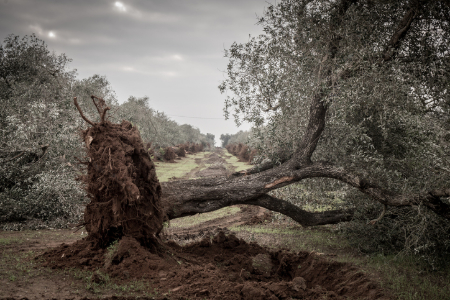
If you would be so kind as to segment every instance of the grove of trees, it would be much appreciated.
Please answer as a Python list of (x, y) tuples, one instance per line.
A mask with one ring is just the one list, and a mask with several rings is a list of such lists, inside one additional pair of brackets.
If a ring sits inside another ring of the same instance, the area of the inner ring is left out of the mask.
[(249, 142), (249, 139), (251, 135), (251, 131), (244, 131), (240, 130), (240, 131), (234, 134), (223, 134), (219, 137), (222, 142), (220, 146), (225, 147), (230, 144), (247, 143)]
[[(226, 117), (233, 116), (237, 124), (246, 121), (253, 124), (251, 142), (261, 156), (261, 163), (229, 177), (220, 177), (161, 183), (164, 214), (170, 219), (211, 211), (235, 204), (258, 205), (288, 216), (303, 226), (311, 226), (349, 222), (342, 227), (362, 251), (408, 251), (426, 259), (434, 266), (450, 261), (450, 185), (450, 52), (450, 5), (448, 1), (401, 0), (397, 1), (371, 0), (281, 0), (267, 8), (258, 23), (265, 32), (243, 44), (235, 43), (224, 53), (229, 60), (225, 79), (218, 88), (226, 94), (225, 107)], [(77, 194), (71, 180), (74, 169), (66, 163), (80, 152), (76, 132), (81, 125), (70, 102), (75, 94), (89, 119), (96, 119), (92, 106), (87, 105), (91, 93), (103, 97), (117, 119), (126, 118), (139, 128), (144, 139), (158, 139), (159, 144), (170, 143), (165, 136), (181, 134), (200, 141), (203, 137), (184, 124), (179, 132), (163, 115), (149, 109), (147, 98), (133, 98), (119, 106), (105, 78), (97, 75), (85, 80), (76, 80), (74, 72), (67, 69), (68, 58), (50, 54), (43, 43), (34, 37), (22, 39), (10, 35), (1, 48), (0, 94), (2, 98), (1, 127), (0, 222), (30, 218), (48, 218), (45, 214), (59, 212), (66, 217), (69, 209), (64, 206)], [(315, 202), (329, 199), (329, 210), (312, 212), (305, 209), (304, 201)], [(224, 135), (220, 138), (226, 145), (232, 137)], [(187, 141), (184, 136), (177, 141)]]
[(76, 71), (69, 68), (70, 59), (65, 54), (57, 55), (49, 50), (43, 41), (34, 35), (22, 37), (9, 35), (0, 46), (0, 214), (0, 224), (5, 229), (19, 229), (25, 225), (33, 228), (66, 226), (71, 223), (78, 223), (84, 211), (85, 194), (75, 179), (79, 174), (76, 157), (81, 159), (85, 156), (79, 136), (80, 130), (86, 127), (72, 102), (75, 95), (87, 118), (97, 120), (98, 114), (92, 102), (91, 94), (103, 98), (111, 109), (111, 120), (115, 122), (127, 120), (137, 127), (144, 142), (165, 147), (187, 142), (214, 145), (214, 134), (201, 134), (198, 129), (186, 124), (180, 125), (170, 119), (163, 113), (150, 109), (148, 97), (131, 97), (120, 105), (107, 79), (103, 76), (96, 75), (82, 80), (76, 79)]

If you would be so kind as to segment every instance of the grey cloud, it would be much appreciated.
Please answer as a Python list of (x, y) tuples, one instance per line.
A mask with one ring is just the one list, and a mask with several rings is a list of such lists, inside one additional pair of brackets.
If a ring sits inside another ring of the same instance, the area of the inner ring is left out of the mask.
[[(78, 69), (79, 77), (87, 77), (96, 73), (107, 76), (116, 92), (120, 101), (125, 101), (129, 95), (140, 96), (148, 95), (154, 108), (172, 115), (221, 117), (224, 97), (216, 88), (224, 77), (220, 70), (225, 70), (227, 62), (223, 57), (223, 50), (231, 45), (233, 41), (246, 42), (249, 34), (258, 35), (262, 29), (256, 26), (256, 14), (261, 15), (268, 2), (264, 0), (248, 0), (244, 1), (232, 0), (163, 0), (139, 0), (121, 1), (127, 10), (123, 13), (113, 6), (115, 1), (99, 0), (56, 1), (46, 0), (0, 0), (0, 38), (4, 39), (8, 34), (25, 35), (34, 32), (49, 44), (49, 49), (62, 53), (73, 59), (72, 67)], [(173, 117), (178, 123), (189, 123), (200, 128), (201, 132), (212, 132), (218, 138), (221, 133), (237, 131), (232, 121), (189, 119)], [(48, 31), (54, 31), (56, 38), (48, 38)], [(182, 56), (182, 60), (173, 59), (174, 55)]]

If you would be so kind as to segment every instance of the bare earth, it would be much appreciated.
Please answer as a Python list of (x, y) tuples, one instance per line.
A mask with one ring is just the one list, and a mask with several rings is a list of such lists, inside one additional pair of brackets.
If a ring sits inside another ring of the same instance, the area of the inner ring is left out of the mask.
[[(390, 299), (389, 295), (381, 288), (377, 282), (350, 264), (337, 262), (317, 253), (303, 252), (293, 253), (283, 249), (271, 250), (237, 237), (228, 228), (242, 225), (263, 224), (272, 218), (270, 212), (260, 207), (240, 206), (234, 208), (235, 213), (187, 226), (171, 226), (165, 228), (161, 238), (163, 247), (156, 252), (144, 248), (133, 239), (124, 238), (118, 243), (106, 249), (98, 249), (85, 240), (86, 234), (82, 230), (57, 230), (14, 232), (0, 232), (0, 299), (216, 299)], [(211, 164), (208, 168), (200, 171), (194, 169), (186, 177), (222, 176), (230, 172), (230, 168), (222, 157), (223, 153), (219, 151), (195, 162)]]

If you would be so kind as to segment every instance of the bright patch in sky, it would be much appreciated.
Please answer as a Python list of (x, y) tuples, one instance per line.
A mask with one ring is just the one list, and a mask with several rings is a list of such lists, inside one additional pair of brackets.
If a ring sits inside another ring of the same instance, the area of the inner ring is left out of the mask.
[(168, 71), (164, 71), (166, 72), (162, 72), (162, 75), (166, 77), (174, 77), (178, 75), (176, 72)]
[(114, 6), (120, 10), (125, 12), (126, 10), (126, 8), (122, 2), (116, 1), (114, 5), (116, 5)]
[(182, 55), (175, 54), (177, 55), (173, 55), (172, 58), (175, 60), (179, 60), (179, 61), (184, 59), (180, 56)]
[(49, 37), (51, 38), (55, 38), (55, 36), (54, 32), (50, 31), (48, 34)]

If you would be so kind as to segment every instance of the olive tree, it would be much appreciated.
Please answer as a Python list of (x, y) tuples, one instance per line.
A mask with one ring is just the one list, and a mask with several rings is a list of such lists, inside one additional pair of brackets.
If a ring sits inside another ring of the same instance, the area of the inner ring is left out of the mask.
[(176, 122), (170, 119), (165, 113), (157, 111), (151, 108), (148, 96), (142, 97), (138, 97), (130, 96), (128, 100), (120, 105), (115, 109), (113, 109), (112, 118), (115, 121), (120, 121), (123, 119), (129, 121), (139, 129), (141, 137), (145, 143), (151, 142), (155, 145), (162, 147), (174, 146), (185, 142), (198, 143), (214, 143), (214, 136), (210, 134), (202, 134), (199, 129), (187, 124), (180, 125)]
[[(388, 208), (397, 212), (389, 216), (398, 219), (399, 214), (415, 210), (419, 215), (420, 222), (438, 225), (430, 227), (422, 226), (421, 231), (431, 235), (434, 230), (449, 229), (450, 209), (448, 198), (450, 194), (449, 152), (448, 143), (450, 54), (447, 47), (450, 42), (450, 7), (446, 1), (360, 1), (356, 0), (322, 1), (281, 0), (278, 4), (269, 6), (259, 21), (265, 32), (243, 44), (235, 43), (225, 52), (229, 60), (226, 78), (219, 88), (226, 94), (225, 109), (227, 116), (233, 116), (238, 124), (245, 120), (253, 124), (253, 134), (259, 142), (261, 152), (268, 157), (261, 164), (227, 178), (220, 178), (163, 184), (165, 198), (171, 201), (167, 211), (171, 218), (207, 211), (234, 204), (249, 204), (262, 206), (289, 216), (304, 226), (327, 224), (353, 220), (358, 208), (367, 206), (367, 201), (380, 204), (379, 215), (370, 224), (380, 223)], [(307, 211), (289, 201), (277, 197), (276, 190), (298, 182), (316, 186), (326, 185), (346, 191), (346, 207), (317, 213)], [(448, 233), (444, 238), (448, 252)], [(183, 197), (175, 195), (182, 190)]]
[(86, 93), (100, 94), (108, 99), (108, 82), (98, 75), (85, 80), (76, 80), (74, 70), (69, 69), (70, 59), (63, 54), (59, 55), (50, 52), (44, 42), (33, 35), (22, 37), (9, 35), (0, 46), (0, 97), (1, 101), (0, 116), (0, 222), (4, 228), (19, 229), (25, 223), (33, 227), (48, 226), (65, 226), (78, 221), (82, 214), (84, 193), (75, 181), (76, 173), (74, 156), (83, 157), (78, 136), (79, 129), (84, 125), (77, 116), (72, 100), (74, 93), (78, 94), (83, 105), (88, 103)]

